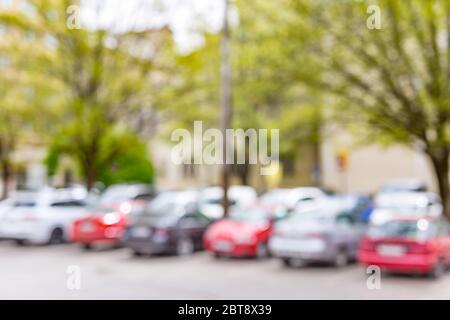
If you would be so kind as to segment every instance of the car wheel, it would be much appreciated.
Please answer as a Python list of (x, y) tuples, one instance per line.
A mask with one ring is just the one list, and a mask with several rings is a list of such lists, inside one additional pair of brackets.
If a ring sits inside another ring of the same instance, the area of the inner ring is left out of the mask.
[(194, 251), (194, 244), (192, 240), (187, 238), (185, 238), (177, 241), (176, 250), (176, 254), (179, 256), (187, 256), (191, 255)]
[(82, 243), (82, 249), (87, 251), (92, 250), (93, 246), (92, 248), (92, 244), (88, 243), (84, 243), (83, 245)]
[(51, 245), (56, 244), (61, 244), (65, 242), (63, 230), (60, 228), (56, 228), (52, 230), (48, 243), (49, 244)]
[(283, 266), (287, 267), (291, 267), (292, 266), (291, 263), (291, 259), (287, 258), (283, 258), (281, 259)]
[(15, 240), (16, 245), (20, 246), (24, 246), (27, 245), (27, 241), (23, 239), (19, 239)]
[(431, 278), (436, 279), (440, 278), (445, 272), (445, 265), (441, 258), (436, 263), (433, 269), (429, 274)]
[(258, 245), (256, 249), (256, 258), (260, 259), (267, 258), (269, 255), (268, 247), (266, 243), (262, 243)]
[(347, 253), (343, 248), (336, 253), (335, 258), (333, 264), (335, 267), (340, 268), (347, 266), (349, 262), (349, 258)]
[(213, 255), (214, 258), (217, 259), (223, 258), (222, 257), (222, 255), (218, 252), (214, 252)]
[(142, 257), (143, 255), (144, 254), (140, 251), (133, 250), (133, 256), (136, 257)]

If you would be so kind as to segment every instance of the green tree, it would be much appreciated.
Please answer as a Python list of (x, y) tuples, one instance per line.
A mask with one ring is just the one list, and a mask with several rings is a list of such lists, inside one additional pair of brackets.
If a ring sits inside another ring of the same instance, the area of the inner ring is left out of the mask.
[[(288, 13), (287, 1), (272, 2), (260, 0), (233, 1), (235, 8), (239, 10), (239, 23), (233, 26), (231, 32), (231, 47), (233, 75), (233, 114), (232, 127), (245, 129), (256, 128), (280, 128), (280, 148), (282, 157), (296, 158), (300, 156), (299, 143), (312, 143), (318, 146), (320, 127), (322, 119), (316, 96), (307, 95), (304, 88), (300, 88), (297, 79), (288, 71), (295, 67), (283, 47), (290, 42), (286, 34), (287, 26), (285, 20)], [(207, 126), (218, 127), (219, 122), (220, 35), (205, 33), (205, 44), (191, 53), (178, 58), (178, 80), (168, 91), (168, 99), (178, 98), (170, 106), (169, 110), (175, 126), (191, 128), (194, 120), (204, 120)], [(236, 165), (233, 171), (238, 174), (242, 183), (247, 184), (251, 165)], [(314, 161), (320, 164), (320, 154)]]
[(67, 9), (78, 1), (26, 0), (28, 10), (5, 12), (0, 15), (0, 20), (22, 33), (22, 41), (31, 43), (34, 50), (20, 52), (32, 62), (26, 72), (43, 74), (45, 81), (57, 82), (52, 93), (48, 94), (57, 101), (51, 111), (55, 122), (47, 128), (47, 133), (53, 140), (52, 145), (58, 145), (57, 149), (73, 158), (80, 168), (81, 174), (88, 188), (92, 187), (102, 174), (100, 170), (107, 170), (118, 156), (132, 147), (110, 142), (124, 128), (132, 129), (142, 109), (151, 107), (164, 75), (165, 60), (172, 50), (170, 31), (166, 28), (158, 29), (146, 29), (137, 31), (130, 26), (119, 32), (111, 25), (103, 27), (70, 29), (67, 24)]
[[(297, 68), (291, 69), (290, 75), (321, 94), (331, 96), (340, 114), (344, 115), (347, 121), (356, 122), (369, 128), (372, 141), (387, 141), (420, 147), (432, 164), (446, 214), (450, 217), (449, 183), (450, 121), (450, 52), (449, 48), (450, 30), (450, 2), (446, 0), (427, 1), (423, 0), (380, 0), (376, 2), (378, 7), (369, 7), (370, 1), (324, 1), (292, 0), (289, 5), (290, 15), (285, 24), (290, 42), (284, 48)], [(381, 29), (373, 29), (371, 22), (378, 10), (381, 14)]]

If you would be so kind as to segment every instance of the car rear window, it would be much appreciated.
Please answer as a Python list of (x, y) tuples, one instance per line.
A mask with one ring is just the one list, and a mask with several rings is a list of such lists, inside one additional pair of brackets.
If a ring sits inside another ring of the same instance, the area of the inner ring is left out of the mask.
[(369, 228), (368, 235), (373, 238), (399, 238), (412, 239), (414, 240), (430, 238), (436, 234), (437, 228), (435, 224), (431, 223), (427, 220), (422, 219), (417, 221), (391, 221), (379, 226)]

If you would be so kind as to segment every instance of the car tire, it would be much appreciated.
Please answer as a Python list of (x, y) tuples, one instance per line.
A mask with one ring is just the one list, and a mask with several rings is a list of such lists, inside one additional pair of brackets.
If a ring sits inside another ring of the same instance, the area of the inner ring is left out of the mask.
[(89, 251), (93, 249), (93, 248), (92, 244), (88, 243), (85, 243), (81, 245), (82, 249), (86, 251)]
[(176, 255), (179, 256), (188, 256), (193, 254), (194, 252), (194, 244), (192, 240), (188, 238), (181, 238), (183, 239), (179, 239), (176, 244)]
[(347, 251), (344, 249), (340, 249), (336, 254), (334, 259), (333, 264), (336, 268), (342, 268), (348, 265), (349, 263), (349, 257)]
[(48, 241), (48, 244), (51, 245), (61, 244), (65, 242), (64, 233), (62, 229), (58, 227), (53, 229), (50, 235), (50, 237)]
[(217, 259), (221, 259), (223, 257), (222, 254), (221, 254), (218, 252), (214, 252), (213, 255), (214, 258)]
[(132, 254), (133, 254), (134, 257), (142, 257), (144, 255), (141, 251), (133, 250)]
[(14, 241), (16, 245), (21, 246), (26, 246), (28, 244), (26, 240), (22, 239), (18, 239)]
[(281, 261), (283, 266), (286, 267), (292, 267), (291, 260), (292, 259), (286, 258), (282, 258)]
[(437, 279), (443, 276), (445, 272), (446, 267), (442, 259), (439, 259), (436, 263), (432, 270), (429, 274), (430, 278), (435, 279)]

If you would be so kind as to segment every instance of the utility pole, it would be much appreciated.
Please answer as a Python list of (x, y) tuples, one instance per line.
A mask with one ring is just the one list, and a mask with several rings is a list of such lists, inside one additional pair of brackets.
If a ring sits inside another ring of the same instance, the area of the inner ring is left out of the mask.
[(232, 78), (231, 65), (230, 42), (230, 30), (228, 13), (230, 4), (230, 0), (224, 0), (225, 3), (221, 42), (221, 95), (220, 99), (221, 103), (221, 124), (222, 136), (224, 137), (223, 150), (222, 179), (222, 187), (224, 191), (223, 198), (223, 207), (224, 217), (228, 216), (229, 203), (228, 198), (228, 192), (230, 173), (230, 166), (227, 162), (228, 154), (233, 154), (229, 147), (229, 142), (226, 138), (226, 129), (230, 128), (232, 115)]

